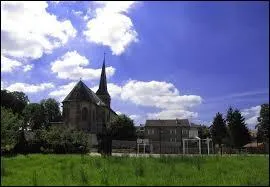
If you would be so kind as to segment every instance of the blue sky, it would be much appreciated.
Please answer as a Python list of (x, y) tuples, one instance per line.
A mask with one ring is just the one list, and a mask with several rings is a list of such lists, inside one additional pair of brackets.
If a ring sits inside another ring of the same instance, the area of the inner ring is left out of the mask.
[(1, 2), (1, 87), (12, 91), (16, 90), (26, 92), (31, 102), (38, 102), (42, 99), (52, 97), (60, 101), (65, 97), (80, 78), (95, 92), (97, 88), (104, 52), (106, 52), (106, 60), (108, 84), (108, 88), (112, 98), (112, 107), (115, 111), (127, 114), (135, 120), (136, 124), (144, 123), (146, 119), (187, 118), (194, 122), (209, 125), (217, 112), (225, 113), (230, 105), (241, 110), (249, 127), (254, 128), (261, 104), (269, 101), (269, 2), (263, 2), (16, 2)]

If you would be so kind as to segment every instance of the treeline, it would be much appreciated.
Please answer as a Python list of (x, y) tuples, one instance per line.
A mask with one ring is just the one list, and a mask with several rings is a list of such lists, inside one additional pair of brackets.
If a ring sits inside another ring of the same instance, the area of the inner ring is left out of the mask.
[[(240, 110), (230, 107), (227, 111), (225, 118), (219, 111), (214, 118), (211, 126), (210, 127), (210, 132), (212, 139), (215, 144), (218, 144), (221, 149), (222, 154), (222, 145), (226, 145), (228, 147), (236, 149), (241, 149), (245, 145), (255, 140), (252, 138), (245, 122), (245, 118), (241, 114)], [(256, 141), (270, 144), (269, 143), (269, 103), (261, 105), (260, 115), (257, 120), (258, 124), (256, 125), (257, 131), (257, 136)]]
[(89, 141), (88, 135), (81, 131), (74, 129), (58, 126), (51, 126), (51, 122), (55, 122), (62, 121), (62, 116), (60, 111), (59, 102), (51, 98), (42, 100), (38, 103), (30, 103), (27, 95), (22, 92), (10, 92), (6, 90), (1, 90), (1, 153), (29, 153), (33, 152), (56, 153), (63, 153), (86, 152), (88, 147)]

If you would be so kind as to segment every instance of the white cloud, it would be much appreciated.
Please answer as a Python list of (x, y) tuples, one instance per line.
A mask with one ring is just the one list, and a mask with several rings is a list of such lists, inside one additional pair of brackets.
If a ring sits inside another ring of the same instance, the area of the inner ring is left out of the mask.
[(36, 59), (41, 57), (45, 53), (50, 53), (54, 49), (63, 45), (66, 44), (70, 37), (76, 37), (76, 31), (69, 20), (62, 21), (58, 21), (56, 16), (52, 14), (48, 13), (46, 9), (48, 6), (47, 2), (43, 1), (28, 2), (18, 1), (2, 1), (1, 4), (1, 54), (10, 56), (14, 57)]
[(22, 66), (22, 63), (16, 60), (11, 59), (6, 57), (2, 55), (1, 56), (1, 72), (10, 72), (8, 73), (12, 72), (15, 68)]
[(123, 86), (121, 94), (121, 98), (124, 100), (128, 100), (138, 105), (156, 107), (156, 108), (172, 110), (179, 109), (187, 109), (201, 103), (202, 99), (200, 96), (192, 95), (179, 95), (179, 92), (172, 83), (154, 81), (146, 82), (138, 81), (134, 80), (130, 80)]
[(6, 83), (5, 82), (1, 80), (1, 90), (5, 89), (6, 85)]
[(119, 115), (123, 114), (119, 111), (116, 111), (117, 116), (118, 115)]
[(35, 65), (32, 64), (30, 65), (26, 65), (22, 68), (24, 68), (23, 71), (25, 72), (30, 71), (33, 67)]
[(257, 123), (258, 123), (257, 118), (258, 118), (260, 113), (261, 107), (259, 104), (258, 106), (250, 107), (252, 108), (243, 109), (241, 113), (242, 113), (242, 114), (245, 118), (246, 120), (245, 121), (249, 127), (254, 129)]
[[(89, 63), (88, 59), (85, 57), (77, 53), (77, 51), (71, 51), (73, 52), (68, 52), (61, 57), (55, 61), (51, 63), (51, 68), (52, 72), (57, 73), (57, 77), (63, 79), (78, 80), (81, 78), (85, 80), (94, 80), (100, 78), (101, 73), (101, 69), (99, 69), (83, 68), (83, 67), (88, 65)], [(110, 66), (106, 68), (106, 74), (108, 78), (112, 76), (115, 72), (115, 68), (114, 68)]]
[(35, 84), (21, 83), (15, 83), (13, 84), (12, 84), (6, 88), (7, 90), (12, 91), (21, 91), (25, 93), (34, 93), (46, 90), (47, 89), (54, 88), (54, 85), (51, 83), (44, 83), (33, 85)]
[(82, 11), (78, 11), (72, 10), (72, 13), (77, 16), (80, 16), (84, 13)]
[(73, 81), (75, 82), (70, 82), (69, 84), (60, 86), (55, 90), (49, 93), (49, 96), (52, 96), (61, 101), (65, 100), (64, 99), (70, 92), (76, 84), (78, 82)]
[(153, 119), (170, 119), (181, 118), (179, 119), (188, 118), (194, 118), (198, 117), (198, 113), (185, 110), (177, 109), (172, 109), (174, 110), (167, 109), (169, 110), (162, 110), (161, 112), (155, 113), (148, 113), (147, 116), (148, 118)]
[[(132, 1), (120, 1), (112, 2), (100, 1), (95, 4), (102, 6), (96, 9), (95, 14), (96, 14), (94, 18), (89, 20), (87, 24), (87, 29), (83, 32), (86, 37), (87, 41), (92, 42), (110, 47), (114, 55), (118, 55), (122, 54), (125, 50), (132, 42), (138, 42), (137, 35), (138, 35), (133, 26), (132, 20), (127, 16), (129, 9), (136, 3)], [(86, 20), (88, 19), (88, 15), (85, 19)]]

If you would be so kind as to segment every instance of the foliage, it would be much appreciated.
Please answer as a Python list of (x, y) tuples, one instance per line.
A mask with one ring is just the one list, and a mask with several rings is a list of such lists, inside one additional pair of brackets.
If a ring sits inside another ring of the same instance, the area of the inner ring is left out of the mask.
[(219, 144), (220, 147), (222, 143), (223, 143), (225, 138), (226, 138), (227, 133), (225, 120), (223, 118), (221, 113), (217, 113), (213, 121), (213, 123), (210, 130), (212, 138), (214, 143)]
[[(186, 156), (172, 157), (165, 159), (161, 162), (162, 158), (122, 157), (94, 157), (88, 156), (84, 158), (85, 162), (81, 162), (81, 155), (67, 154), (63, 155), (47, 154), (30, 154), (27, 156), (19, 155), (13, 158), (7, 157), (2, 157), (6, 173), (1, 179), (1, 185), (6, 186), (10, 185), (15, 186), (19, 185), (26, 186), (35, 184), (45, 186), (82, 185), (93, 186), (101, 185), (116, 186), (142, 185), (153, 186), (225, 186), (256, 185), (269, 185), (269, 158), (262, 156), (222, 156), (190, 157)], [(36, 170), (36, 180), (33, 174)], [(61, 180), (64, 175), (66, 180)], [(174, 172), (170, 172), (173, 168)]]
[(211, 134), (210, 133), (209, 127), (208, 127), (204, 125), (200, 126), (198, 130), (198, 134), (199, 138), (203, 139), (210, 138)]
[(127, 116), (123, 114), (116, 116), (111, 123), (111, 128), (113, 139), (118, 140), (135, 140), (136, 138), (136, 131), (133, 120), (131, 119)]
[(15, 113), (21, 114), (23, 110), (29, 101), (28, 97), (23, 92), (19, 92), (15, 91), (14, 92), (10, 92), (6, 90), (1, 90), (1, 106), (6, 107), (4, 108), (9, 108)]
[(22, 125), (23, 121), (19, 118), (18, 114), (13, 114), (13, 113), (11, 109), (7, 109), (3, 107), (1, 107), (1, 149), (2, 147), (8, 150), (13, 149), (16, 144), (18, 143), (19, 139), (20, 132), (19, 130)]
[(233, 147), (240, 148), (246, 144), (250, 142), (251, 138), (247, 126), (246, 128), (245, 119), (242, 115), (241, 112), (237, 109), (234, 110), (230, 107), (227, 113), (227, 120), (230, 138), (232, 143)]
[[(84, 152), (88, 151), (89, 144), (88, 141), (88, 135), (82, 131), (80, 131), (70, 128), (65, 128), (56, 126), (52, 126), (47, 130), (37, 130), (36, 136), (36, 140), (34, 141), (38, 140), (37, 136), (41, 139), (37, 142), (42, 142), (42, 143), (44, 150), (50, 150), (55, 153), (67, 153), (80, 152)], [(82, 146), (82, 149), (79, 148)]]
[(37, 103), (30, 103), (24, 108), (23, 112), (24, 120), (25, 124), (33, 130), (35, 130), (41, 128), (45, 126), (45, 113), (43, 108), (42, 105), (41, 105)]
[(45, 116), (45, 121), (48, 126), (49, 122), (54, 122), (61, 121), (61, 114), (59, 106), (60, 104), (55, 99), (49, 98), (50, 99), (45, 99), (41, 100), (40, 105), (43, 107)]
[(258, 129), (258, 133), (257, 135), (259, 140), (262, 141), (266, 142), (268, 141), (269, 143), (269, 128), (270, 124), (269, 119), (269, 104), (262, 104), (261, 106), (260, 115), (257, 120), (258, 120), (259, 123), (257, 124), (256, 128)]

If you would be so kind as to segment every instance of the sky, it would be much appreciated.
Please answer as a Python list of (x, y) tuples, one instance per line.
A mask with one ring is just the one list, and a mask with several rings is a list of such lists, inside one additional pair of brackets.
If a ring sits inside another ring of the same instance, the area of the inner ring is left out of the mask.
[(269, 103), (269, 2), (192, 2), (163, 2), (101, 1), (97, 2), (75, 1), (49, 1), (27, 2), (1, 1), (1, 89), (6, 89), (10, 91), (23, 91), (29, 98), (30, 102), (34, 103), (46, 98), (55, 98), (60, 103), (80, 79), (92, 90), (97, 91), (104, 54), (106, 53), (106, 69), (108, 89), (112, 99), (111, 108), (119, 114), (125, 114), (132, 118), (137, 125), (144, 124), (146, 119), (179, 119), (186, 118), (195, 123), (207, 125), (211, 124), (216, 113), (219, 112), (226, 116), (226, 112), (230, 106), (241, 111), (249, 128), (254, 130), (260, 110), (260, 104)]

